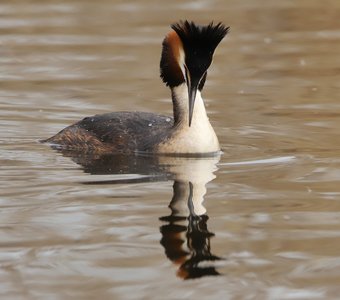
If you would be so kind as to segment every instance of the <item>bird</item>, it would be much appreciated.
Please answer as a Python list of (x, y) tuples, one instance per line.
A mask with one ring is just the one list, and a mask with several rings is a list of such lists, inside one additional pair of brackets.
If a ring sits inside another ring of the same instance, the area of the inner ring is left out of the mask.
[(215, 50), (219, 44), (229, 31), (229, 27), (220, 22), (216, 24), (212, 22), (206, 25), (199, 25), (192, 21), (186, 20), (171, 24), (171, 30), (163, 39), (160, 63), (160, 76), (165, 85), (170, 88), (173, 107), (173, 117), (146, 112), (130, 112), (126, 111), (101, 114), (87, 117), (65, 128), (55, 135), (42, 141), (56, 148), (86, 153), (99, 154), (140, 154), (186, 156), (214, 156), (221, 152), (219, 141), (207, 115), (201, 93), (205, 84), (208, 70), (212, 62)]

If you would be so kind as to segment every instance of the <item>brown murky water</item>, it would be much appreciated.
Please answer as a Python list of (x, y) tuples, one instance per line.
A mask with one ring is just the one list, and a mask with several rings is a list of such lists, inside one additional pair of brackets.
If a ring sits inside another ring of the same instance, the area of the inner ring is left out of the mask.
[[(338, 299), (340, 292), (340, 56), (340, 4), (339, 0), (235, 1), (47, 1), (8, 1), (0, 2), (0, 161), (1, 165), (0, 292), (0, 299)], [(74, 121), (93, 114), (122, 110), (140, 110), (171, 113), (169, 93), (157, 76), (161, 41), (173, 21), (186, 18), (204, 22), (219, 20), (231, 26), (231, 33), (218, 48), (204, 93), (209, 113), (224, 150), (221, 159), (164, 159), (140, 158), (130, 159), (63, 156), (36, 141), (50, 136)]]

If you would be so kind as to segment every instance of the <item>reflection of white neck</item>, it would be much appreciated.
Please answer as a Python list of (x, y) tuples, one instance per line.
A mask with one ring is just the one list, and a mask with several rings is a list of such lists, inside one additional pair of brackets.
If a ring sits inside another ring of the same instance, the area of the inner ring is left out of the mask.
[(174, 107), (175, 121), (175, 131), (169, 139), (159, 145), (159, 153), (207, 153), (220, 151), (219, 143), (216, 135), (209, 121), (209, 119), (206, 113), (204, 102), (199, 91), (197, 91), (193, 114), (191, 126), (189, 128), (189, 110), (188, 89), (186, 84), (182, 84), (172, 89), (172, 94)]
[[(169, 170), (174, 176), (175, 181), (182, 182), (184, 190), (182, 192), (184, 197), (179, 201), (173, 204), (172, 209), (175, 209), (180, 216), (188, 216), (190, 212), (188, 208), (188, 199), (190, 192), (189, 182), (192, 182), (192, 199), (193, 213), (199, 216), (207, 212), (203, 205), (204, 197), (206, 193), (206, 184), (216, 177), (213, 172), (217, 170), (217, 164), (220, 158), (220, 157), (213, 158), (194, 159), (182, 158), (172, 158), (171, 161), (166, 162), (171, 165)], [(167, 160), (170, 158), (164, 158)]]

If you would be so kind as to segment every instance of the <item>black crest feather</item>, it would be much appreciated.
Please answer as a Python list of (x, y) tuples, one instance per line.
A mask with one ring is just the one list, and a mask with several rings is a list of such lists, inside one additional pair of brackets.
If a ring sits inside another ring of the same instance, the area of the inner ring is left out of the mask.
[[(185, 66), (190, 73), (191, 77), (200, 79), (199, 90), (202, 90), (204, 85), (207, 74), (206, 74), (212, 60), (215, 49), (228, 32), (230, 28), (220, 23), (215, 24), (212, 22), (204, 26), (198, 25), (191, 21), (180, 21), (180, 22), (172, 24), (171, 27), (176, 33), (182, 42), (185, 54)], [(161, 78), (168, 86), (173, 87), (185, 82), (185, 79), (179, 66), (173, 55), (173, 50), (167, 38), (165, 38), (163, 42), (163, 47), (160, 64)]]
[(202, 47), (209, 49), (213, 52), (218, 45), (228, 32), (230, 27), (227, 27), (220, 22), (216, 24), (212, 22), (205, 26), (196, 25), (193, 21), (190, 22), (186, 20), (187, 21), (181, 21), (177, 23), (171, 25), (171, 28), (176, 31), (176, 32), (182, 41), (185, 48)]

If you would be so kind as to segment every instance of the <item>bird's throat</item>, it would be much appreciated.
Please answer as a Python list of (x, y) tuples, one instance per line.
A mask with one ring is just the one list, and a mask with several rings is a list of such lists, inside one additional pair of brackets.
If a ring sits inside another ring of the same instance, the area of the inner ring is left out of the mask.
[(174, 108), (174, 125), (171, 136), (164, 142), (159, 145), (159, 152), (166, 153), (189, 153), (193, 154), (218, 152), (220, 149), (219, 143), (216, 135), (207, 115), (202, 97), (200, 91), (197, 91), (191, 125), (189, 128), (189, 111), (188, 90), (186, 84), (183, 84), (172, 89), (172, 97)]

